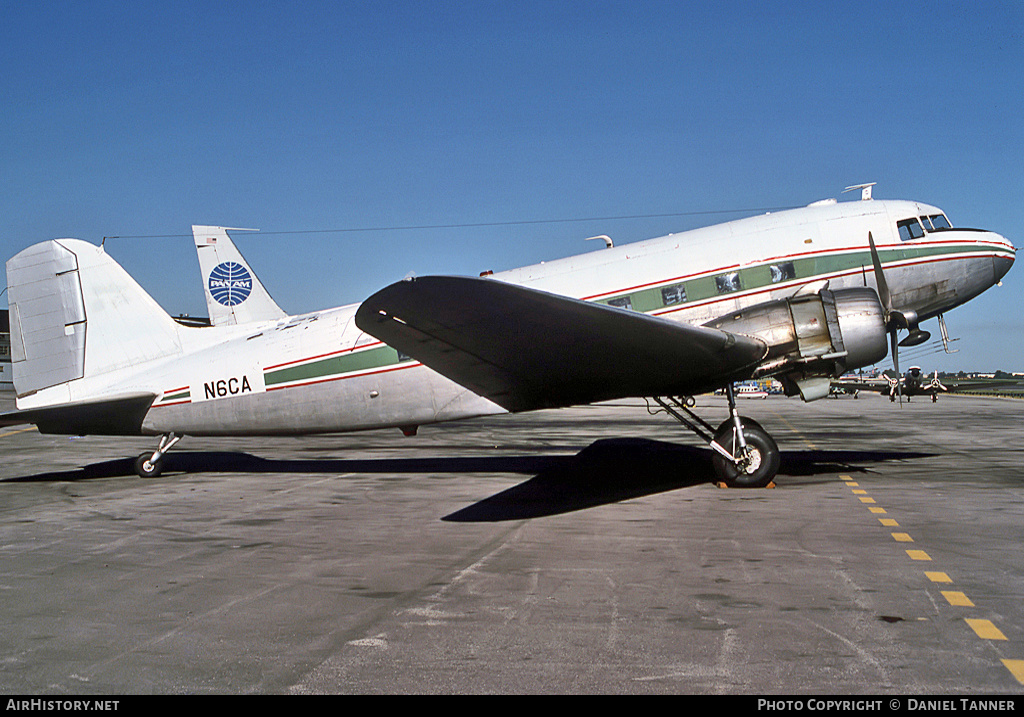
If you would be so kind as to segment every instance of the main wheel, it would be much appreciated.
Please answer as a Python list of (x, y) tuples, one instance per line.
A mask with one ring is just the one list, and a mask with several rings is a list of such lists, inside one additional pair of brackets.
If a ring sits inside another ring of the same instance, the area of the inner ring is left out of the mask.
[(732, 461), (715, 451), (713, 459), (713, 464), (716, 472), (722, 482), (731, 487), (747, 487), (754, 488), (767, 486), (775, 476), (780, 465), (780, 453), (776, 443), (771, 437), (757, 422), (747, 418), (741, 418), (746, 446), (745, 453), (741, 448), (731, 419), (724, 422), (715, 434), (715, 441), (738, 460)]
[(155, 462), (151, 462), (152, 452), (148, 452), (139, 455), (135, 462), (135, 469), (138, 475), (143, 478), (153, 478), (157, 477), (161, 474), (163, 467), (163, 458), (159, 459)]

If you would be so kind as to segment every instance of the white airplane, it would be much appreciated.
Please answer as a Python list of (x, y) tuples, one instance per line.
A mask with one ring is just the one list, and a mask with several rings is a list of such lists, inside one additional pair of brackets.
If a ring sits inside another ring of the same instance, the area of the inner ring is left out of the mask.
[[(359, 304), (295, 316), (244, 315), (246, 281), (234, 268), (227, 273), (234, 316), (204, 329), (179, 325), (100, 247), (69, 238), (31, 245), (7, 262), (17, 412), (0, 415), (0, 424), (33, 423), (46, 433), (160, 436), (159, 447), (135, 460), (140, 476), (159, 475), (169, 449), (184, 436), (298, 435), (396, 426), (411, 434), (418, 425), (505, 412), (567, 406), (627, 397), (650, 397), (710, 445), (716, 472), (727, 485), (769, 485), (779, 467), (779, 449), (762, 426), (738, 414), (733, 383), (771, 376), (808, 402), (828, 395), (831, 378), (885, 358), (890, 337), (896, 364), (897, 332), (907, 331), (904, 346), (928, 339), (918, 322), (941, 315), (999, 282), (1015, 260), (1014, 247), (1000, 234), (951, 227), (942, 209), (918, 202), (871, 200), (869, 186), (858, 203), (830, 201), (620, 246), (477, 278), (428, 276), (396, 282)], [(724, 387), (729, 399), (729, 417), (716, 429), (692, 412), (692, 396)]]
[(767, 391), (759, 386), (755, 385), (741, 384), (735, 387), (735, 395), (739, 398), (767, 399), (769, 395)]

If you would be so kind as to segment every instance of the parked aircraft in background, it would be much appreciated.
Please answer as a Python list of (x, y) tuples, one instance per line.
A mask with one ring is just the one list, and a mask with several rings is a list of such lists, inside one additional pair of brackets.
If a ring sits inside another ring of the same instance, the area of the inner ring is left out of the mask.
[(735, 387), (735, 397), (742, 398), (767, 399), (768, 395), (769, 395), (767, 391), (759, 386), (746, 384), (740, 384)]
[[(287, 317), (265, 293), (240, 255), (211, 252), (213, 260), (200, 259), (209, 298), (226, 308), (205, 328), (177, 324), (101, 247), (66, 238), (29, 246), (7, 262), (17, 412), (0, 416), (2, 424), (33, 423), (48, 433), (160, 436), (159, 446), (136, 460), (139, 475), (159, 475), (169, 449), (185, 435), (296, 435), (394, 426), (412, 434), (418, 425), (510, 411), (525, 411), (629, 397), (650, 397), (709, 444), (720, 480), (736, 486), (767, 486), (779, 467), (779, 449), (766, 430), (738, 413), (733, 383), (772, 376), (791, 394), (809, 401), (828, 396), (832, 378), (884, 359), (889, 347), (919, 343), (929, 336), (918, 324), (964, 303), (998, 282), (1014, 262), (1014, 247), (1003, 237), (987, 231), (953, 228), (940, 208), (916, 202), (871, 200), (868, 186), (860, 202), (826, 202), (620, 246), (477, 278), (428, 276), (396, 282), (359, 304)], [(716, 429), (695, 414), (689, 397), (722, 387), (728, 392), (730, 414)], [(195, 235), (221, 245), (225, 230), (205, 227)], [(255, 296), (258, 310), (246, 313)]]
[(851, 394), (856, 397), (860, 390), (888, 395), (893, 402), (906, 397), (909, 402), (913, 396), (930, 396), (933, 403), (937, 401), (938, 394), (947, 392), (951, 393), (974, 390), (995, 389), (1016, 384), (1016, 381), (1003, 381), (988, 379), (960, 379), (944, 382), (939, 379), (937, 370), (929, 378), (920, 367), (912, 366), (902, 377), (891, 376), (885, 373), (874, 376), (862, 376), (850, 375), (841, 377), (832, 381), (833, 392)]
[(890, 376), (884, 373), (870, 377), (846, 376), (831, 381), (833, 388), (840, 392), (856, 395), (861, 391), (868, 391), (888, 395), (893, 402), (897, 401), (897, 396), (906, 397), (908, 401), (914, 396), (930, 395), (933, 402), (937, 401), (937, 393), (949, 390), (939, 381), (937, 370), (929, 380), (919, 367), (913, 366), (902, 376)]

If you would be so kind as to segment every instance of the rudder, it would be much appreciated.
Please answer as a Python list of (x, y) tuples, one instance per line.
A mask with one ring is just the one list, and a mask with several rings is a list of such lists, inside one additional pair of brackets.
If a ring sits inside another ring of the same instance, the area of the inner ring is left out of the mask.
[(7, 269), (14, 381), (16, 392), (21, 397), (50, 387), (128, 367), (180, 351), (178, 327), (170, 317), (130, 276), (99, 247), (78, 240), (62, 239), (40, 243), (25, 249), (7, 262)]

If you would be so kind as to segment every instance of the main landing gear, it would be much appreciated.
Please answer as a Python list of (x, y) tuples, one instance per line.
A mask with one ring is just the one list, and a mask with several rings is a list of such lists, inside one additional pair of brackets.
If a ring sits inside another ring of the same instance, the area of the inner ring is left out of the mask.
[(726, 391), (731, 415), (716, 429), (695, 414), (690, 408), (695, 404), (691, 396), (684, 399), (673, 397), (653, 398), (666, 412), (708, 443), (714, 452), (713, 465), (721, 485), (745, 488), (774, 487), (773, 480), (780, 466), (780, 452), (774, 440), (755, 420), (738, 415), (733, 384), (727, 384)]
[(158, 449), (152, 453), (147, 452), (139, 455), (135, 462), (135, 469), (138, 475), (143, 478), (154, 478), (159, 476), (162, 472), (164, 465), (164, 455), (183, 437), (171, 432), (162, 436), (161, 437)]

